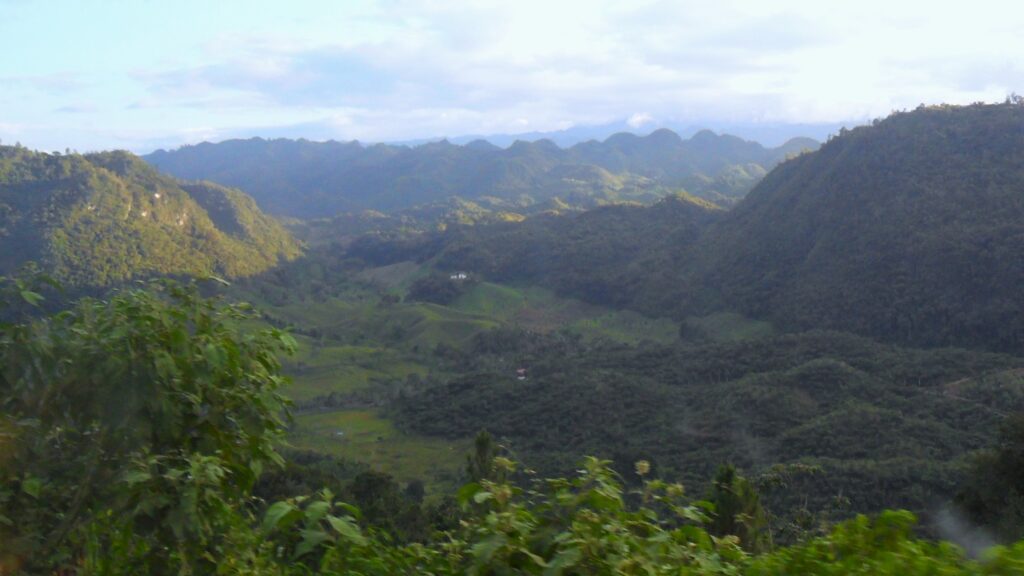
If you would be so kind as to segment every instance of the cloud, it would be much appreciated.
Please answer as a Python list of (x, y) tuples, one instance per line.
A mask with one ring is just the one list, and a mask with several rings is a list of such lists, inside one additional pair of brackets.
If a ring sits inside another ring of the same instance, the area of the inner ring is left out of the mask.
[[(747, 122), (832, 122), (876, 116), (920, 103), (1000, 98), (1022, 74), (1022, 60), (1009, 49), (1022, 39), (1024, 9), (966, 11), (932, 4), (926, 9), (894, 2), (823, 3), (818, 0), (779, 0), (775, 2), (670, 0), (558, 1), (370, 0), (340, 8), (295, 11), (296, 21), (260, 22), (260, 13), (211, 25), (177, 42), (149, 68), (128, 71), (107, 60), (90, 75), (52, 74), (7, 77), (0, 86), (19, 86), (0, 101), (9, 110), (33, 91), (48, 94), (33, 122), (57, 110), (65, 114), (51, 123), (54, 129), (78, 123), (84, 135), (91, 121), (102, 123), (113, 141), (147, 142), (167, 134), (182, 138), (210, 132), (218, 137), (272, 133), (376, 141), (464, 134), (551, 130), (629, 120), (634, 125), (671, 122), (708, 125)], [(83, 101), (103, 102), (107, 114), (84, 115)], [(180, 126), (200, 127), (191, 132), (179, 131)]]
[(206, 99), (218, 104), (223, 94), (234, 94), (248, 99), (248, 103), (254, 105), (317, 106), (345, 106), (368, 101), (395, 91), (400, 80), (356, 51), (351, 52), (332, 48), (324, 48), (295, 53), (244, 54), (227, 62), (154, 74), (147, 73), (136, 76), (147, 83), (151, 95), (166, 100), (185, 100), (195, 105)]
[(66, 72), (48, 74), (8, 76), (0, 79), (0, 84), (10, 87), (20, 86), (51, 94), (56, 93), (70, 93), (86, 88), (90, 84), (78, 74)]
[(654, 122), (654, 118), (650, 114), (644, 113), (633, 113), (626, 122), (631, 128), (637, 129), (646, 124)]
[(54, 109), (54, 112), (68, 114), (87, 114), (94, 113), (99, 109), (95, 106), (91, 105), (66, 105)]
[[(400, 0), (379, 3), (365, 17), (366, 26), (382, 31), (378, 37), (319, 44), (284, 38), (234, 38), (211, 49), (219, 61), (199, 66), (136, 74), (150, 95), (136, 104), (211, 109), (244, 108), (305, 110), (309, 119), (347, 108), (366, 109), (343, 128), (350, 136), (365, 138), (419, 137), (431, 134), (393, 135), (392, 119), (414, 120), (408, 130), (438, 129), (446, 134), (521, 129), (524, 118), (534, 130), (621, 120), (639, 109), (659, 118), (686, 120), (783, 118), (806, 104), (785, 94), (791, 87), (774, 79), (792, 76), (794, 65), (787, 60), (792, 53), (834, 43), (826, 27), (814, 26), (796, 12), (765, 13), (752, 18), (723, 19), (722, 11), (691, 2), (615, 5), (607, 9), (579, 3), (524, 2), (513, 6), (495, 2), (466, 7), (463, 2), (435, 2), (428, 5)], [(417, 111), (438, 111), (438, 121), (427, 121)], [(824, 109), (816, 115), (830, 118), (836, 114)], [(362, 123), (371, 120), (380, 123), (372, 127)]]

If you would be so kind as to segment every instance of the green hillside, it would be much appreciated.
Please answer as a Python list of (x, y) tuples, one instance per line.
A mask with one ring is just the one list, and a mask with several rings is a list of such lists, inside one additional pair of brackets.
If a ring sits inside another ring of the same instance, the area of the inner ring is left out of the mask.
[(108, 285), (135, 277), (156, 275), (207, 274), (235, 277), (255, 274), (299, 255), (298, 245), (277, 222), (260, 212), (252, 200), (240, 191), (205, 182), (186, 184), (160, 174), (136, 157), (124, 152), (72, 155), (46, 154), (17, 147), (0, 147), (0, 272), (10, 273), (29, 260), (38, 262), (57, 279), (71, 285)]
[[(501, 282), (541, 284), (562, 294), (607, 306), (630, 307), (638, 296), (635, 292), (688, 266), (690, 251), (709, 225), (723, 217), (725, 211), (705, 201), (684, 194), (667, 197), (652, 206), (610, 206), (575, 214), (535, 216), (524, 221), (499, 223), (483, 226), (451, 228), (442, 233), (396, 238), (387, 235), (367, 236), (353, 243), (348, 254), (366, 261), (381, 264), (412, 259), (433, 261), (439, 268), (450, 271), (468, 271)], [(666, 311), (649, 309), (648, 314), (660, 316)]]
[(789, 329), (828, 328), (847, 330), (888, 340), (921, 345), (971, 345), (1016, 352), (1024, 351), (1024, 300), (1019, 289), (1024, 283), (1024, 105), (924, 106), (842, 134), (817, 151), (786, 162), (765, 178), (745, 200), (710, 229), (700, 244), (705, 263), (694, 279), (714, 305), (768, 319)]

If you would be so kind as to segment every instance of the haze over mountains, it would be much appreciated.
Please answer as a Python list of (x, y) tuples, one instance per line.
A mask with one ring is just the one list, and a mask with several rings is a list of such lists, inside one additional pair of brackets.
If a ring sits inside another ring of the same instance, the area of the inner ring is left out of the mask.
[(159, 169), (181, 178), (210, 180), (247, 190), (265, 210), (275, 214), (307, 218), (331, 216), (341, 212), (368, 210), (394, 211), (458, 197), (499, 209), (530, 209), (558, 199), (573, 206), (586, 207), (628, 200), (648, 202), (679, 190), (728, 206), (743, 196), (770, 168), (790, 155), (817, 147), (817, 141), (796, 138), (775, 149), (730, 136), (703, 131), (685, 141), (669, 130), (659, 130), (643, 137), (627, 133), (615, 134), (603, 142), (589, 141), (564, 149), (547, 140), (515, 143), (504, 149), (481, 140), (458, 146), (445, 141), (413, 147), (326, 142), (251, 139), (183, 147), (172, 151), (158, 151), (143, 157)]
[[(728, 123), (718, 122), (711, 126), (706, 127), (693, 123), (661, 122), (639, 115), (631, 119), (604, 124), (575, 126), (559, 131), (538, 131), (509, 134), (479, 134), (454, 136), (445, 138), (453, 144), (463, 145), (476, 140), (484, 140), (501, 147), (509, 146), (518, 140), (529, 141), (548, 139), (563, 148), (591, 140), (603, 140), (617, 133), (631, 133), (642, 136), (659, 129), (668, 129), (686, 139), (703, 130), (708, 129), (720, 134), (728, 134), (759, 143), (767, 147), (777, 147), (794, 138), (808, 138), (823, 141), (843, 128), (850, 128), (862, 122), (830, 123), (780, 123), (770, 122), (748, 123)], [(388, 143), (399, 145), (418, 145), (441, 140), (440, 137)], [(318, 139), (312, 135), (307, 139)]]

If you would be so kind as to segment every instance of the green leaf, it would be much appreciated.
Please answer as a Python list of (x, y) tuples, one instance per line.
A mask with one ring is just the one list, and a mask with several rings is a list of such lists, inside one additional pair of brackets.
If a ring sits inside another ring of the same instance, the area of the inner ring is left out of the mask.
[(302, 515), (301, 511), (292, 504), (288, 502), (277, 502), (269, 507), (264, 516), (262, 527), (265, 533), (269, 533), (287, 527), (300, 519)]
[(28, 290), (21, 290), (20, 293), (21, 298), (26, 301), (29, 305), (33, 306), (37, 306), (44, 298), (43, 296), (35, 292)]
[(329, 535), (321, 530), (303, 530), (301, 533), (303, 539), (297, 547), (292, 558), (299, 558), (311, 552), (322, 543), (330, 540)]
[(544, 572), (545, 576), (557, 576), (563, 573), (565, 569), (570, 568), (576, 565), (582, 557), (582, 554), (577, 547), (561, 549)]
[(465, 505), (473, 498), (476, 493), (482, 490), (481, 484), (475, 483), (469, 483), (461, 487), (458, 491), (456, 495), (457, 500), (460, 504)]
[(489, 563), (496, 552), (507, 543), (507, 537), (503, 534), (495, 534), (476, 544), (471, 549), (471, 553), (475, 558), (477, 566), (485, 565)]
[(148, 470), (132, 470), (122, 474), (122, 480), (129, 485), (139, 484), (150, 480), (152, 476)]
[(337, 505), (340, 509), (345, 511), (357, 520), (361, 519), (362, 515), (361, 510), (357, 507), (353, 505), (346, 503), (341, 502)]
[(324, 518), (329, 511), (331, 506), (328, 502), (319, 501), (311, 504), (305, 509), (305, 516), (307, 523), (314, 523)]
[(38, 499), (44, 483), (38, 478), (30, 477), (22, 481), (21, 486), (21, 490), (28, 495), (34, 498)]
[(336, 532), (348, 541), (360, 545), (365, 545), (366, 541), (359, 528), (352, 522), (345, 518), (340, 518), (333, 516), (328, 516), (327, 521)]

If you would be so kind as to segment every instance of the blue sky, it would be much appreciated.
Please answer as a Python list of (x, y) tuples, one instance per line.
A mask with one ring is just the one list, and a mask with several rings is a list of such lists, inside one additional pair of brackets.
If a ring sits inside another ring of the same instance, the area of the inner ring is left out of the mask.
[(304, 1), (0, 0), (0, 139), (46, 150), (125, 148), (140, 152), (187, 143), (257, 135), (390, 141), (450, 135), (548, 131), (629, 119), (639, 129), (669, 122), (707, 125), (767, 122), (801, 123), (859, 121), (923, 103), (998, 101), (1011, 91), (1024, 92), (1024, 5), (1008, 1), (943, 2), (813, 1), (518, 1), (502, 2), (371, 0)]

